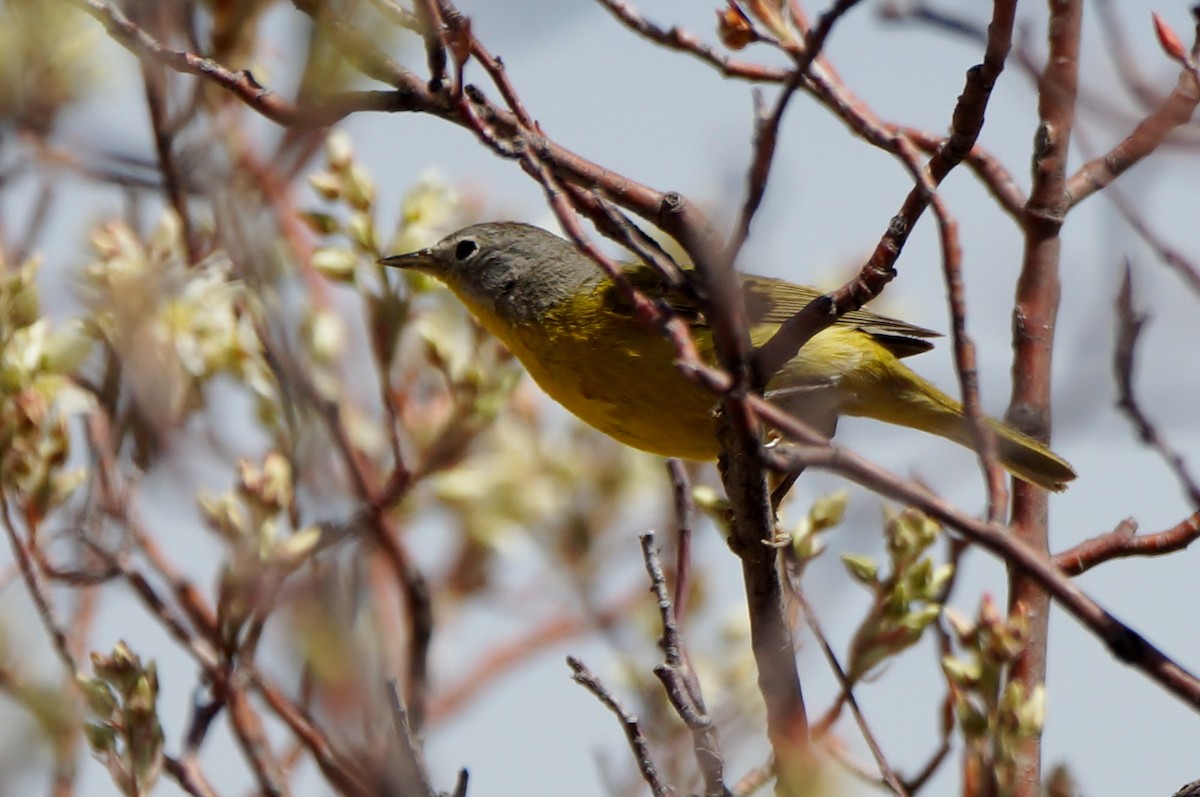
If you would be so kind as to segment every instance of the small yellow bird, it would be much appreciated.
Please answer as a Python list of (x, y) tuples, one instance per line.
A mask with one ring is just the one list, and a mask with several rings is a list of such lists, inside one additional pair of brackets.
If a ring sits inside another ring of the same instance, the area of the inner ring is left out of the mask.
[[(586, 423), (627, 445), (659, 455), (710, 461), (720, 454), (713, 418), (715, 396), (687, 380), (674, 366), (675, 349), (656, 329), (636, 319), (610, 279), (571, 243), (539, 228), (513, 221), (469, 226), (420, 251), (381, 259), (382, 264), (424, 272), (444, 282), (491, 333), (507, 346), (546, 393)], [(972, 437), (960, 404), (900, 363), (901, 358), (929, 350), (935, 332), (863, 310), (845, 314), (832, 326), (816, 334), (770, 381), (765, 392), (808, 423), (832, 435), (838, 415), (863, 416), (928, 432), (971, 448)], [(1016, 477), (1049, 490), (1061, 490), (1077, 475), (1067, 462), (1030, 437), (996, 420), (987, 420), (997, 436), (1000, 462)], [(762, 345), (781, 324), (820, 294), (814, 289), (771, 278), (742, 276), (742, 284), (753, 345)], [(711, 332), (697, 308), (684, 297), (669, 293), (652, 268), (632, 264), (626, 273), (630, 280), (649, 295), (667, 300), (688, 322), (702, 356), (713, 360)]]

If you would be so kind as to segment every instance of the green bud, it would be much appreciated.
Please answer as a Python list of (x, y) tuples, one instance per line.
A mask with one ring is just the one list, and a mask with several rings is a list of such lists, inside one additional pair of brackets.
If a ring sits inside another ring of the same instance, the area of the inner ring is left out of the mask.
[(315, 250), (311, 258), (311, 263), (314, 269), (324, 276), (330, 279), (343, 282), (353, 282), (359, 263), (359, 257), (349, 250), (338, 247), (322, 247)]
[(197, 499), (200, 509), (210, 527), (230, 540), (237, 540), (245, 537), (247, 533), (247, 520), (240, 505), (232, 495), (228, 494), (220, 495), (200, 495)]
[(99, 756), (115, 754), (117, 744), (117, 736), (115, 730), (107, 724), (99, 723), (85, 723), (84, 732), (90, 749)]
[(1037, 684), (1028, 698), (1020, 706), (1016, 708), (1017, 732), (1024, 736), (1034, 736), (1041, 732), (1044, 727), (1045, 715), (1046, 692), (1043, 684)]
[(353, 158), (353, 147), (350, 137), (344, 131), (334, 130), (327, 137), (325, 141), (325, 152), (326, 160), (330, 168), (336, 171), (343, 171), (350, 166)]
[(985, 737), (988, 732), (988, 718), (986, 713), (973, 704), (961, 694), (955, 702), (955, 712), (965, 737), (969, 739), (977, 739)]
[(878, 582), (878, 565), (870, 558), (863, 555), (846, 553), (841, 556), (843, 562), (854, 579), (867, 586), (875, 586)]
[(347, 174), (344, 186), (344, 194), (346, 201), (354, 210), (363, 211), (369, 210), (373, 203), (375, 195), (375, 188), (373, 183), (366, 173), (358, 165), (351, 165)]
[(364, 211), (356, 211), (350, 216), (347, 226), (347, 232), (350, 238), (359, 249), (374, 254), (378, 251), (373, 223), (368, 213)]
[(982, 676), (980, 664), (974, 660), (968, 660), (950, 656), (942, 657), (941, 663), (943, 670), (950, 681), (964, 688), (969, 688), (978, 683)]
[(327, 172), (318, 172), (308, 176), (308, 182), (321, 197), (328, 201), (334, 201), (340, 198), (343, 192), (343, 181), (341, 177)]
[(47, 370), (55, 373), (64, 374), (72, 373), (87, 359), (94, 345), (94, 339), (85, 332), (82, 322), (74, 321), (63, 328), (50, 332), (45, 341), (41, 359)]
[(101, 719), (110, 717), (115, 711), (118, 705), (116, 696), (111, 687), (104, 681), (98, 678), (79, 678), (79, 684), (89, 710), (94, 716)]
[[(327, 236), (336, 233), (341, 229), (341, 225), (337, 218), (330, 214), (316, 211), (307, 211), (300, 214), (301, 220), (315, 233), (322, 236)], [(310, 184), (313, 179), (315, 175), (310, 178)]]
[(930, 604), (907, 613), (900, 619), (900, 625), (918, 636), (926, 628), (936, 620), (940, 613), (940, 606), (936, 604)]
[(812, 522), (814, 531), (818, 532), (839, 525), (843, 520), (849, 499), (849, 492), (842, 490), (817, 499), (810, 510), (809, 517)]
[(7, 313), (7, 323), (11, 329), (19, 329), (32, 324), (40, 318), (40, 304), (37, 286), (33, 279), (33, 267), (22, 268), (22, 269), (6, 281), (1, 295), (8, 294), (4, 297)]
[(275, 547), (275, 556), (280, 562), (293, 567), (302, 563), (305, 559), (318, 545), (322, 536), (322, 531), (319, 526), (313, 525), (298, 531)]
[(292, 502), (291, 466), (287, 458), (277, 451), (271, 451), (265, 456), (262, 472), (263, 479), (259, 493), (261, 500), (273, 508), (287, 508)]
[(943, 615), (958, 639), (959, 643), (965, 645), (970, 645), (970, 640), (975, 634), (977, 629), (973, 622), (960, 612), (953, 608), (948, 606), (943, 606)]

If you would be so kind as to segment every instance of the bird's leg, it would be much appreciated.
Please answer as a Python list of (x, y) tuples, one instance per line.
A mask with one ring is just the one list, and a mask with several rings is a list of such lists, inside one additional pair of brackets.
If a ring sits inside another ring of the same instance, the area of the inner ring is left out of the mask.
[(790, 471), (778, 477), (776, 482), (771, 492), (771, 498), (772, 510), (777, 514), (780, 505), (803, 471), (803, 466), (795, 470)]

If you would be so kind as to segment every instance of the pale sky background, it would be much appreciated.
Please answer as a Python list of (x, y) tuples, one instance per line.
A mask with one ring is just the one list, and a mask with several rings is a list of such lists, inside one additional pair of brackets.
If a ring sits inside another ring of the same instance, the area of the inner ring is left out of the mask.
[[(460, 0), (478, 36), (504, 63), (526, 106), (551, 138), (591, 159), (657, 188), (678, 190), (708, 205), (725, 225), (741, 200), (752, 122), (751, 85), (725, 79), (698, 61), (636, 39), (593, 2)], [(1072, 215), (1064, 231), (1063, 297), (1056, 353), (1054, 449), (1075, 465), (1080, 479), (1052, 503), (1052, 547), (1059, 551), (1133, 516), (1147, 533), (1170, 527), (1190, 511), (1166, 465), (1139, 445), (1127, 421), (1114, 409), (1112, 308), (1125, 256), (1132, 258), (1138, 305), (1153, 316), (1142, 341), (1137, 384), (1146, 410), (1200, 469), (1200, 360), (1194, 346), (1197, 298), (1127, 230), (1105, 198), (1096, 195)], [(429, 734), (429, 762), (438, 787), (449, 789), (459, 766), (470, 769), (471, 794), (598, 797), (597, 753), (625, 768), (630, 761), (619, 724), (570, 679), (563, 655), (578, 654), (619, 689), (604, 646), (579, 640), (553, 650), (490, 689), (475, 708)], [(911, 183), (895, 160), (847, 134), (825, 109), (798, 95), (787, 117), (770, 188), (741, 263), (743, 270), (830, 285), (870, 252)], [(1200, 774), (1197, 714), (1131, 669), (1119, 664), (1067, 615), (1056, 610), (1052, 622), (1045, 761), (1069, 763), (1086, 795), (1168, 795)], [(840, 23), (825, 50), (848, 85), (884, 119), (942, 132), (967, 68), (979, 60), (981, 46), (939, 34), (880, 23), (868, 3)], [(513, 164), (493, 157), (464, 130), (419, 115), (359, 116), (346, 125), (368, 170), (381, 180), (381, 207), (392, 209), (420, 174), (435, 167), (449, 182), (482, 190), (494, 215), (547, 223), (540, 189)], [(942, 190), (960, 224), (971, 333), (978, 347), (984, 407), (999, 416), (1008, 401), (1011, 302), (1022, 248), (1018, 233), (965, 170), (958, 171)], [(1112, 562), (1078, 580), (1083, 590), (1190, 669), (1200, 671), (1200, 640), (1194, 632), (1200, 589), (1194, 550), (1161, 559)], [(923, 649), (904, 657), (856, 693), (889, 758), (909, 773), (936, 742), (931, 652)], [(903, 474), (917, 473), (959, 506), (982, 512), (983, 494), (973, 455), (950, 445), (867, 421), (847, 420), (838, 441)], [(1162, 153), (1120, 181), (1146, 217), (1195, 260), (1200, 258), (1194, 227), (1200, 160)], [(925, 217), (898, 262), (899, 275), (877, 309), (935, 329), (948, 329), (935, 226)], [(997, 86), (981, 141), (1027, 187), (1028, 155), (1036, 121), (1030, 79), (1012, 62)], [(809, 569), (808, 593), (845, 596), (821, 601), (822, 623), (842, 651), (866, 597), (849, 586), (837, 558), (829, 554)], [(106, 88), (110, 105), (92, 131), (135, 142), (147, 137), (140, 91), (119, 80)], [(1169, 92), (1177, 72), (1157, 50), (1146, 6), (1120, 3), (1126, 32), (1155, 86)], [(878, 501), (856, 490), (847, 523), (831, 540), (832, 548), (880, 554)], [(1093, 18), (1088, 24), (1082, 85), (1123, 108), (1133, 108), (1114, 77)], [(714, 42), (714, 3), (638, 0), (637, 8), (660, 24), (678, 23)], [(983, 552), (969, 555), (956, 608), (973, 615), (978, 584), (1003, 597), (1004, 570)], [(819, 652), (810, 643), (799, 654), (809, 705), (823, 709), (836, 689)], [(738, 611), (740, 580), (735, 560), (707, 533), (697, 553), (726, 572), (730, 613)], [(949, 391), (956, 385), (948, 342), (911, 364)], [(1083, 108), (1080, 118), (1095, 147), (1106, 147), (1130, 128), (1130, 119), (1100, 118)], [(480, 650), (477, 639), (437, 638), (434, 672)], [(160, 673), (191, 666), (150, 630), (139, 652), (160, 657)], [(1043, 5), (1026, 3), (1021, 12), (1036, 59), (1044, 52)], [(80, 251), (80, 226), (98, 213), (62, 225), (61, 257)], [(923, 794), (950, 797), (960, 777), (953, 761)], [(808, 496), (828, 492), (841, 482), (828, 475), (805, 476), (800, 485)], [(189, 699), (185, 685), (164, 683), (164, 701), (179, 710)], [(1186, 3), (1159, 7), (1179, 31), (1187, 31)], [(410, 36), (396, 50), (415, 68), (423, 69), (423, 55)], [(944, 0), (944, 7), (985, 20), (983, 4)], [(286, 41), (291, 10), (274, 13), (277, 34)], [(129, 636), (119, 617), (97, 636)], [(733, 759), (730, 780), (759, 761)], [(842, 734), (856, 751), (864, 748), (848, 725)], [(764, 48), (751, 48), (743, 58), (773, 58)], [(66, 136), (87, 137), (89, 129), (68, 127)], [(168, 728), (168, 746), (178, 745), (179, 729)], [(218, 745), (205, 758), (236, 754)], [(165, 779), (155, 793), (177, 792)], [(217, 780), (225, 794), (241, 790)], [(484, 82), (474, 64), (469, 79)], [(872, 793), (856, 784), (846, 793)], [(1083, 162), (1075, 145), (1071, 164)]]

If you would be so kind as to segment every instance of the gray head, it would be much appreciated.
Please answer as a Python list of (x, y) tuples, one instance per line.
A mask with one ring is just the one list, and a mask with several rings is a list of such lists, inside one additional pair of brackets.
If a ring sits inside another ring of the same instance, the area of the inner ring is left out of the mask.
[(483, 304), (508, 320), (521, 322), (534, 320), (547, 310), (573, 296), (602, 278), (602, 273), (594, 263), (571, 243), (540, 228), (518, 222), (498, 222), (469, 226), (449, 235), (431, 247), (409, 254), (382, 258), (380, 264), (417, 270), (442, 280), (462, 298)]

